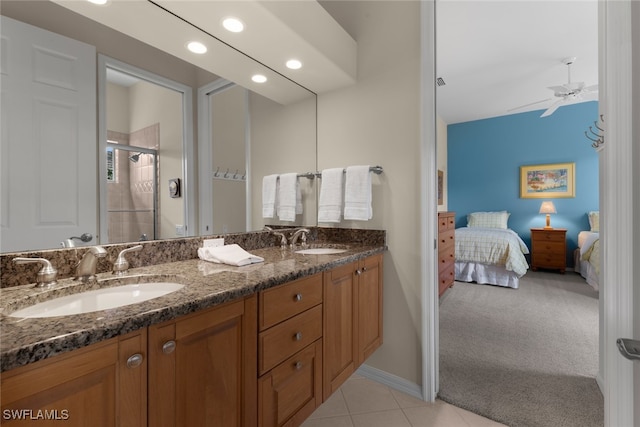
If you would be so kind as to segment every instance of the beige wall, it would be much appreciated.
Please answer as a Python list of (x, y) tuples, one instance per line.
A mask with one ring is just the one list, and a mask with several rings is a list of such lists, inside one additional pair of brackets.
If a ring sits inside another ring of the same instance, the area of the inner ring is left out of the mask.
[(325, 5), (335, 17), (340, 14), (344, 19), (341, 23), (358, 42), (358, 75), (356, 85), (318, 96), (318, 169), (361, 164), (379, 165), (384, 168), (384, 174), (373, 177), (373, 219), (367, 222), (345, 221), (339, 227), (386, 229), (389, 252), (384, 256), (384, 345), (367, 361), (369, 365), (405, 379), (416, 384), (421, 384), (421, 313), (420, 198), (420, 128), (420, 2), (341, 1)]

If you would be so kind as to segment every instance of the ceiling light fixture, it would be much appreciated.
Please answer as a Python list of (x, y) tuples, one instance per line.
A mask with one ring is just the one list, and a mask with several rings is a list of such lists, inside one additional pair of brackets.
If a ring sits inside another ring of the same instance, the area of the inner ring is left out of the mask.
[(230, 18), (225, 18), (222, 23), (223, 27), (229, 31), (231, 32), (238, 33), (243, 31), (244, 29), (244, 23), (238, 19), (237, 18), (229, 17)]
[(103, 5), (107, 4), (109, 0), (86, 0), (89, 1), (91, 3), (98, 5)]
[(198, 54), (203, 54), (207, 52), (207, 48), (203, 43), (195, 41), (192, 41), (187, 44), (187, 48), (192, 52)]
[(300, 69), (302, 66), (302, 62), (296, 59), (291, 59), (286, 62), (287, 69), (288, 68), (294, 70)]
[(267, 81), (267, 79), (264, 75), (258, 74), (252, 76), (252, 81), (256, 82), (257, 83), (263, 83)]

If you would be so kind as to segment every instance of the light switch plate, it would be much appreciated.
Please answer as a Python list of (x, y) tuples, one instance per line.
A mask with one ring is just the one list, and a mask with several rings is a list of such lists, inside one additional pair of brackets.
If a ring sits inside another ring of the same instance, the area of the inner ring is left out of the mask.
[(203, 242), (203, 247), (216, 247), (223, 246), (224, 244), (224, 238), (218, 238), (214, 239), (205, 239)]

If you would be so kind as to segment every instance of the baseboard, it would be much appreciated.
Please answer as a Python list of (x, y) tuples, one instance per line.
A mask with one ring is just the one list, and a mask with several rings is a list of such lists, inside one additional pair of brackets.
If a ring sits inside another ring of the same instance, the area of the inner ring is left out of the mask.
[(405, 379), (373, 367), (364, 364), (355, 372), (364, 377), (388, 386), (394, 389), (421, 400), (424, 400), (421, 387), (420, 386)]

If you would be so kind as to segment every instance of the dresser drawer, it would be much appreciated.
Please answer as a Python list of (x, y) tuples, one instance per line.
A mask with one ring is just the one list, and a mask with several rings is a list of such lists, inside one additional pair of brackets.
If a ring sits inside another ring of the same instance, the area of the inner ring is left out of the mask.
[(532, 257), (532, 266), (537, 267), (553, 269), (564, 269), (566, 265), (565, 260), (563, 256), (559, 256), (555, 254), (534, 254)]
[(456, 228), (455, 227), (455, 216), (452, 214), (439, 214), (438, 217), (438, 231), (440, 232), (448, 230)]
[(452, 264), (439, 271), (438, 277), (439, 285), (439, 289), (442, 289), (443, 286), (447, 286), (453, 283), (455, 279), (455, 266), (456, 265)]
[(532, 233), (532, 242), (560, 242), (564, 245), (565, 239), (565, 233), (550, 232), (546, 232), (536, 232)]
[(261, 331), (292, 317), (308, 309), (321, 303), (323, 297), (322, 274), (320, 273), (313, 276), (297, 280), (287, 284), (279, 286), (260, 292), (258, 301), (259, 307), (259, 328)]
[(438, 249), (441, 250), (451, 247), (452, 249), (454, 245), (455, 235), (455, 230), (451, 229), (453, 230), (449, 230), (442, 232), (440, 232), (438, 236)]
[(447, 247), (443, 248), (439, 248), (438, 255), (438, 264), (440, 269), (446, 267), (451, 264), (455, 263), (455, 248), (453, 242)]
[(318, 305), (259, 334), (259, 375), (263, 374), (292, 355), (318, 339), (322, 336), (322, 305)]
[(560, 254), (564, 255), (565, 251), (565, 241), (559, 242), (541, 242), (535, 241), (533, 245), (535, 248), (535, 252), (550, 253), (554, 253), (560, 255)]

